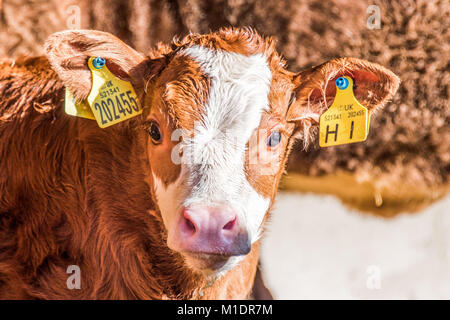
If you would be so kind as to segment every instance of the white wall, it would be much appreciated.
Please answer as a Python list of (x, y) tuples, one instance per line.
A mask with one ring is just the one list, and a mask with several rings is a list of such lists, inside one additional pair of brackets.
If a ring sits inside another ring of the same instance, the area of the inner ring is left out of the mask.
[(345, 207), (335, 197), (293, 193), (279, 193), (273, 215), (263, 242), (262, 251), (263, 274), (267, 285), (277, 299), (450, 299), (450, 196), (418, 214), (403, 214), (393, 219), (386, 219), (360, 214)]

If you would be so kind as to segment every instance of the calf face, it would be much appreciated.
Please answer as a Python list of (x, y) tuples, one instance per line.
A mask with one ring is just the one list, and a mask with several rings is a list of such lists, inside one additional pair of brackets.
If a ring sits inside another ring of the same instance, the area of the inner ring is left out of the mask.
[(207, 35), (191, 35), (168, 46), (163, 46), (146, 56), (135, 51), (113, 36), (99, 31), (68, 31), (55, 34), (46, 42), (46, 52), (50, 62), (66, 86), (79, 98), (87, 98), (91, 83), (87, 60), (91, 55), (104, 57), (110, 70), (118, 76), (132, 82), (139, 96), (144, 113), (130, 122), (137, 127), (143, 127), (148, 132), (145, 151), (147, 160), (143, 165), (151, 193), (167, 234), (167, 246), (183, 255), (187, 267), (207, 274), (220, 274), (237, 264), (251, 249), (260, 236), (275, 196), (277, 188), (290, 148), (296, 139), (308, 141), (321, 113), (331, 105), (335, 92), (334, 80), (343, 75), (351, 76), (355, 83), (354, 93), (358, 100), (370, 110), (380, 106), (395, 93), (398, 86), (398, 77), (382, 67), (362, 60), (347, 58), (337, 59), (297, 74), (287, 71), (284, 63), (275, 50), (272, 40), (263, 38), (250, 29), (224, 29)]

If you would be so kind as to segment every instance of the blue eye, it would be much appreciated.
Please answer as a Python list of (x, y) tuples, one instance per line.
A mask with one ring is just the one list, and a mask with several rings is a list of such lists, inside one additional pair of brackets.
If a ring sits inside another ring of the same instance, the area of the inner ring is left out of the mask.
[(281, 139), (281, 135), (280, 131), (273, 131), (270, 135), (267, 141), (267, 146), (271, 147), (275, 147), (276, 146), (280, 143)]

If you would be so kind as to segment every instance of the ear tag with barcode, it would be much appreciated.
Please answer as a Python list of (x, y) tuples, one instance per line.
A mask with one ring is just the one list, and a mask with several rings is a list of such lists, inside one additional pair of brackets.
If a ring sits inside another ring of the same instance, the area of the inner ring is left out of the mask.
[(320, 147), (325, 147), (358, 142), (365, 141), (367, 137), (369, 129), (370, 118), (368, 110), (357, 101), (353, 92), (353, 81), (349, 76), (339, 77), (336, 81), (336, 95), (332, 104), (328, 110), (321, 115), (319, 127), (320, 127), (319, 142)]
[(87, 98), (87, 101), (100, 128), (105, 128), (141, 114), (142, 110), (139, 106), (137, 96), (130, 82), (118, 78), (107, 68), (105, 59), (100, 57), (89, 57), (88, 64), (92, 77), (92, 83), (91, 90)]

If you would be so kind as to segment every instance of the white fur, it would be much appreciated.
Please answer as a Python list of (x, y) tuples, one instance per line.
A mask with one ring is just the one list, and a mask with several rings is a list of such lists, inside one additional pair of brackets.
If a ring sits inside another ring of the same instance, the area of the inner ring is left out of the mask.
[(156, 199), (160, 210), (162, 214), (163, 221), (166, 227), (170, 226), (174, 226), (177, 221), (177, 218), (180, 212), (181, 207), (182, 203), (179, 199), (183, 199), (186, 193), (186, 189), (182, 187), (184, 177), (183, 170), (177, 179), (169, 185), (165, 186), (163, 182), (153, 173), (154, 189), (155, 189)]
[[(240, 224), (246, 227), (252, 243), (259, 239), (261, 223), (270, 205), (270, 199), (260, 195), (249, 183), (244, 170), (246, 146), (253, 132), (259, 125), (263, 111), (269, 108), (268, 97), (272, 75), (265, 56), (261, 54), (247, 56), (236, 53), (214, 50), (198, 46), (184, 49), (183, 54), (192, 58), (201, 66), (202, 70), (211, 79), (208, 100), (204, 107), (204, 114), (201, 122), (195, 125), (194, 133), (184, 133), (182, 147), (183, 153), (181, 174), (177, 180), (166, 188), (157, 177), (154, 177), (156, 193), (165, 224), (169, 231), (169, 243), (171, 236), (171, 230), (179, 213), (179, 208), (193, 204), (212, 205), (227, 205), (237, 211)], [(238, 262), (241, 258), (230, 261), (230, 267)]]
[(270, 199), (262, 197), (248, 182), (244, 170), (246, 145), (254, 131), (259, 125), (263, 111), (269, 108), (268, 97), (272, 75), (265, 56), (261, 54), (247, 56), (237, 53), (214, 50), (197, 46), (185, 49), (183, 53), (193, 58), (210, 78), (211, 82), (208, 101), (205, 106), (205, 113), (201, 123), (197, 124), (193, 138), (187, 137), (183, 152), (189, 160), (195, 159), (186, 164), (187, 168), (188, 180), (191, 184), (190, 194), (184, 201), (185, 206), (196, 203), (219, 204), (224, 203), (234, 208), (239, 214), (241, 221), (246, 224), (252, 243), (258, 239), (260, 226), (269, 206)]

